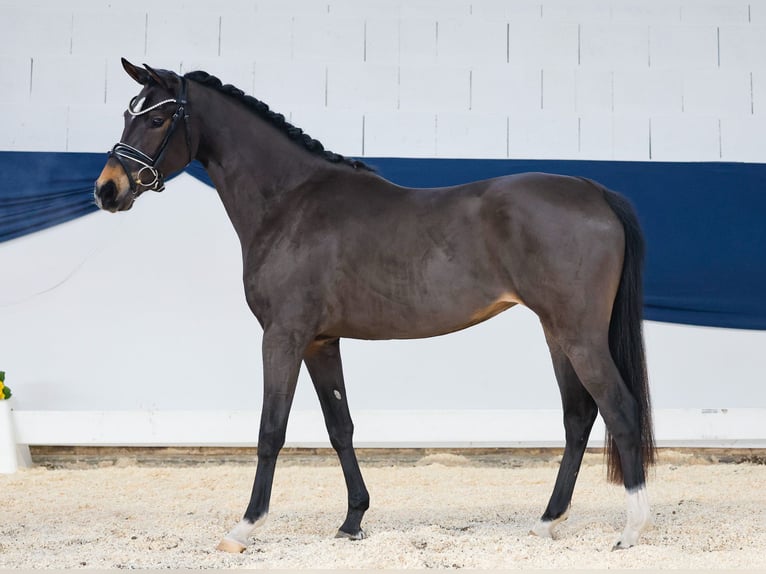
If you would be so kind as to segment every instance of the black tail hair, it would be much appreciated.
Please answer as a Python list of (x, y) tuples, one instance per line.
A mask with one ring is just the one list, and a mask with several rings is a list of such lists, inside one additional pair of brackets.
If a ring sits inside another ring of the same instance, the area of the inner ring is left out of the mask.
[[(609, 346), (612, 357), (626, 385), (637, 403), (642, 449), (642, 463), (645, 476), (649, 466), (655, 463), (655, 447), (642, 326), (643, 310), (643, 268), (645, 248), (643, 236), (634, 208), (626, 198), (599, 185), (603, 191), (605, 200), (623, 225), (625, 237), (625, 253), (620, 282), (614, 303), (609, 330)], [(623, 478), (620, 456), (614, 439), (607, 430), (605, 446), (608, 478), (610, 482), (621, 483)]]

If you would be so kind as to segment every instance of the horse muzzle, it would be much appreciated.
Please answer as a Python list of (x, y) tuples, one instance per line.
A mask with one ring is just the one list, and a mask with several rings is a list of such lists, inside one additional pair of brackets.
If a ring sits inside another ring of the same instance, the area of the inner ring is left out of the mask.
[(132, 191), (129, 179), (124, 171), (118, 166), (107, 166), (95, 183), (94, 188), (94, 199), (97, 206), (101, 209), (112, 212), (125, 211), (131, 208), (137, 195)]

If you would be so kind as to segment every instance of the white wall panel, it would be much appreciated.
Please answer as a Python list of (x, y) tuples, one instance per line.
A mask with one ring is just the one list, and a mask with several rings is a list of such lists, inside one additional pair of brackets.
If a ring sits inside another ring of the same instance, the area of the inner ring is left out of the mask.
[(471, 15), (475, 18), (480, 18), (497, 21), (520, 20), (539, 20), (542, 16), (542, 4), (541, 0), (516, 0), (512, 2), (505, 0), (482, 0), (471, 4)]
[(649, 60), (649, 27), (644, 24), (622, 23), (609, 22), (605, 23), (583, 24), (580, 29), (580, 66), (603, 70), (612, 70), (622, 68), (639, 68), (648, 66)]
[[(507, 121), (504, 115), (472, 112), (452, 112), (437, 114), (436, 137), (436, 153), (437, 157), (457, 158), (464, 157), (487, 158), (507, 158)], [(471, 151), (466, 155), (466, 149)]]
[(509, 25), (508, 54), (509, 63), (517, 66), (544, 67), (548, 66), (573, 67), (578, 65), (578, 25), (572, 23), (521, 21), (511, 21)]
[(581, 157), (599, 160), (614, 160), (614, 123), (612, 115), (595, 113), (591, 114), (586, 113), (579, 117), (579, 150)]
[(542, 91), (541, 106), (543, 110), (559, 113), (564, 113), (574, 115), (577, 107), (576, 68), (567, 68), (547, 67), (542, 70), (541, 79), (541, 87)]
[(625, 161), (647, 161), (651, 159), (650, 150), (650, 119), (641, 115), (616, 114), (612, 117), (613, 135), (613, 159)]
[(44, 8), (20, 2), (15, 2), (3, 8), (0, 20), (0, 54), (4, 55), (47, 56), (61, 56), (70, 54), (72, 47), (73, 10), (64, 4), (50, 3)]
[(78, 56), (91, 56), (99, 55), (111, 59), (133, 55), (144, 55), (146, 47), (147, 13), (143, 11), (133, 11), (132, 7), (124, 8), (105, 4), (104, 9), (97, 11), (75, 11), (73, 17), (71, 53)]
[(378, 112), (365, 114), (365, 128), (364, 149), (365, 155), (373, 157), (433, 157), (436, 153), (436, 116), (432, 114), (406, 111)]
[(646, 0), (642, 1), (633, 0), (629, 1), (617, 1), (613, 2), (611, 8), (612, 20), (616, 23), (622, 23), (624, 22), (636, 24), (676, 23), (680, 22), (680, 0)]
[(649, 138), (649, 121), (646, 117), (617, 114), (590, 114), (586, 113), (580, 119), (580, 157), (584, 159), (626, 161), (624, 160), (649, 160), (650, 143)]
[(758, 68), (763, 68), (766, 61), (766, 25), (741, 25), (735, 26), (727, 25), (720, 27), (720, 60), (722, 68), (731, 69), (741, 69), (749, 71)]
[(420, 0), (415, 2), (405, 0), (401, 2), (400, 15), (405, 20), (428, 17), (429, 18), (433, 17), (437, 19), (455, 17), (464, 17), (469, 15), (471, 2), (470, 0)]
[(709, 115), (719, 117), (738, 117), (750, 115), (752, 111), (752, 101), (750, 73), (742, 70), (729, 70), (716, 69), (712, 70), (688, 70), (683, 73), (684, 114)]
[(708, 69), (718, 67), (718, 45), (717, 30), (715, 26), (674, 25), (664, 24), (650, 26), (649, 33), (649, 48), (650, 66), (654, 68), (669, 69), (701, 68)]
[[(393, 0), (328, 0), (327, 5), (329, 14), (336, 16), (366, 18), (371, 18), (375, 19), (382, 18), (399, 18), (401, 2)], [(322, 2), (316, 2), (318, 5)]]
[(393, 65), (398, 65), (400, 60), (399, 47), (400, 20), (391, 17), (381, 18), (368, 18), (365, 22), (365, 38), (364, 61), (372, 64)]
[(619, 69), (614, 71), (614, 110), (618, 113), (644, 113), (648, 116), (652, 114), (670, 114), (682, 112), (682, 75), (680, 70), (632, 69)]
[(507, 62), (507, 27), (504, 20), (492, 21), (464, 17), (439, 20), (438, 25), (437, 58), (439, 62), (460, 65), (470, 65), (477, 61), (477, 54), (481, 54), (480, 61), (482, 65), (498, 64)]
[(683, 23), (723, 25), (726, 24), (743, 24), (748, 22), (749, 18), (749, 3), (745, 0), (732, 0), (720, 1), (698, 0), (686, 0), (681, 3), (680, 18)]
[(719, 161), (721, 158), (719, 120), (714, 117), (682, 115), (683, 116), (657, 116), (651, 118), (651, 159), (662, 161)]
[(399, 73), (398, 67), (393, 65), (378, 65), (370, 63), (350, 63), (348, 64), (331, 64), (328, 68), (327, 91), (327, 107), (335, 109), (346, 109), (363, 111), (382, 110), (397, 110), (399, 95), (398, 77)]
[(471, 109), (480, 112), (496, 112), (504, 114), (517, 114), (541, 109), (541, 69), (505, 65), (487, 66), (479, 65), (472, 68), (471, 73)]
[(469, 106), (470, 92), (470, 70), (465, 67), (441, 66), (408, 66), (402, 65), (400, 72), (400, 82), (399, 101), (400, 109), (412, 111), (418, 110), (430, 113), (441, 111), (467, 111)]
[[(232, 62), (237, 62), (241, 60), (266, 60), (273, 59), (282, 60), (290, 58), (292, 49), (292, 16), (288, 14), (266, 14), (253, 10), (245, 10), (241, 12), (227, 12), (221, 15), (221, 39), (220, 54), (222, 58)], [(184, 57), (200, 56), (193, 52)]]
[(721, 123), (721, 159), (725, 161), (733, 161), (766, 163), (766, 118), (762, 115), (754, 118), (738, 117), (722, 118)]
[(188, 10), (184, 12), (183, 25), (179, 22), (179, 11), (166, 11), (163, 6), (163, 10), (157, 9), (151, 10), (149, 14), (146, 29), (146, 57), (152, 61), (147, 61), (150, 65), (158, 67), (168, 67), (172, 64), (155, 64), (151, 62), (171, 62), (175, 65), (191, 52), (203, 57), (213, 57), (219, 55), (220, 33), (222, 17), (205, 11)]
[(67, 119), (68, 111), (66, 105), (49, 105), (42, 106), (37, 103), (7, 104), (0, 116), (0, 149), (16, 151), (66, 151), (67, 141)]
[(749, 23), (756, 25), (766, 25), (766, 2), (763, 0), (759, 0), (748, 3)]
[(766, 70), (762, 69), (753, 71), (752, 76), (752, 85), (753, 111), (754, 115), (759, 116), (766, 114)]
[(271, 108), (283, 113), (296, 108), (311, 108), (324, 107), (326, 103), (327, 75), (326, 65), (310, 62), (301, 63), (288, 61), (279, 62), (270, 60), (265, 62), (255, 61), (255, 97), (267, 103)]
[(274, 15), (299, 15), (307, 17), (320, 17), (327, 14), (330, 2), (311, 0), (267, 0), (256, 2), (256, 8), (257, 12), (265, 17), (269, 18)]
[(360, 18), (343, 18), (326, 15), (313, 18), (298, 16), (293, 19), (293, 26), (292, 57), (297, 61), (306, 61), (323, 63), (340, 61), (345, 62), (362, 62), (364, 58), (364, 20)]
[(436, 19), (430, 18), (403, 18), (399, 25), (399, 60), (402, 65), (433, 65), (437, 59), (437, 48), (438, 26)]
[(534, 112), (521, 116), (510, 116), (509, 121), (509, 158), (546, 158), (569, 159), (575, 158), (579, 156), (578, 118), (570, 115), (539, 112)]
[(32, 59), (28, 57), (4, 55), (8, 53), (3, 51), (0, 57), (0, 103), (20, 103), (29, 101), (30, 97), (32, 69)]
[(575, 105), (577, 113), (608, 114), (614, 110), (614, 72), (600, 69), (578, 68), (575, 74)]
[(41, 104), (49, 102), (53, 99), (61, 103), (84, 105), (89, 104), (93, 105), (102, 104), (106, 101), (106, 70), (107, 62), (105, 58), (97, 56), (52, 56), (35, 58), (34, 67), (32, 75), (31, 101)]
[(578, 22), (594, 22), (609, 21), (611, 18), (611, 8), (613, 3), (606, 0), (580, 0), (577, 2), (572, 2), (568, 0), (542, 0), (543, 16), (546, 19), (553, 19), (561, 21)]
[(67, 137), (67, 151), (74, 152), (106, 152), (119, 140), (123, 127), (123, 113), (126, 106), (114, 105), (73, 105), (68, 108)]

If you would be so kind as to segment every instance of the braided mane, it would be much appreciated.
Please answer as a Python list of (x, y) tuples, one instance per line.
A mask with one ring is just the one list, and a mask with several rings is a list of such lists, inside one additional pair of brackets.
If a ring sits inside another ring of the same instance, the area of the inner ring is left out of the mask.
[(187, 79), (196, 82), (236, 99), (257, 115), (287, 135), (289, 139), (295, 142), (313, 154), (323, 157), (326, 161), (344, 164), (356, 169), (374, 171), (374, 169), (363, 162), (349, 158), (325, 149), (321, 142), (311, 137), (301, 129), (289, 123), (282, 114), (272, 111), (267, 104), (250, 95), (246, 95), (243, 91), (230, 84), (223, 84), (218, 78), (203, 71), (193, 71), (183, 75)]

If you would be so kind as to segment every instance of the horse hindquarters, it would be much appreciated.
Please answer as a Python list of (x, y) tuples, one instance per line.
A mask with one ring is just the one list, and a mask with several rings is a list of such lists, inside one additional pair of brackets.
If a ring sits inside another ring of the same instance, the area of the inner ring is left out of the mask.
[[(582, 249), (576, 255), (591, 263), (577, 269), (587, 278), (584, 282), (570, 281), (579, 288), (565, 299), (561, 290), (545, 293), (555, 303), (536, 301), (533, 309), (541, 318), (551, 349), (554, 365), (564, 363), (571, 366), (571, 372), (558, 368), (556, 373), (561, 387), (567, 431), (567, 448), (551, 503), (542, 520), (542, 533), (548, 533), (567, 506), (579, 466), (571, 468), (584, 445), (577, 442), (588, 438), (569, 431), (588, 428), (582, 420), (584, 410), (570, 408), (571, 399), (566, 395), (581, 385), (592, 398), (606, 423), (609, 478), (623, 482), (628, 495), (628, 518), (626, 527), (615, 548), (625, 548), (635, 544), (641, 531), (649, 523), (649, 511), (644, 488), (646, 467), (653, 461), (653, 444), (641, 329), (641, 272), (643, 244), (636, 217), (626, 200), (596, 185), (611, 210), (615, 233), (621, 232), (624, 238), (624, 253), (612, 253), (610, 266), (588, 258), (589, 249)], [(595, 238), (590, 243), (591, 252), (615, 244), (620, 237), (614, 234)], [(559, 276), (559, 285), (566, 282)]]

